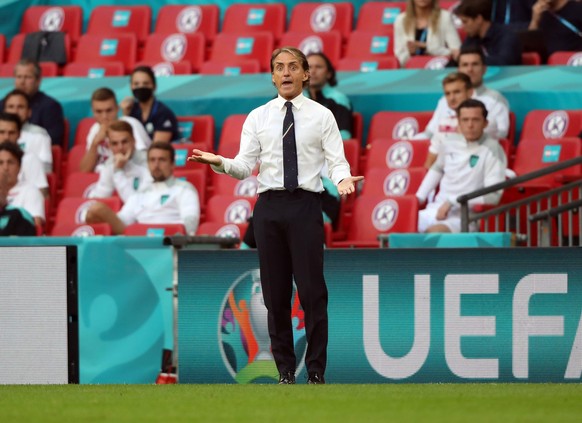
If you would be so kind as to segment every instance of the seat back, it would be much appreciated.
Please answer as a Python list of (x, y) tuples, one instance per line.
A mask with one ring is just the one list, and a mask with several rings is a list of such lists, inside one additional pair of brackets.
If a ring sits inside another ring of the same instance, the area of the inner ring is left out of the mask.
[(154, 73), (155, 77), (164, 77), (176, 75), (188, 75), (192, 73), (192, 66), (189, 61), (171, 62), (145, 61), (136, 62), (136, 66), (147, 66), (151, 68)]
[(555, 52), (550, 55), (548, 59), (548, 65), (559, 65), (578, 66), (582, 66), (582, 52), (566, 51), (558, 51), (560, 52)]
[(344, 41), (346, 40), (352, 30), (352, 26), (354, 14), (354, 7), (352, 3), (348, 2), (329, 3), (321, 2), (302, 2), (297, 4), (293, 7), (290, 19), (288, 31), (308, 32), (317, 33), (327, 32), (335, 30), (339, 31)]
[(178, 33), (172, 34), (155, 34), (150, 34), (146, 39), (142, 60), (146, 62), (163, 62), (176, 63), (185, 61), (191, 65), (191, 72), (197, 73), (204, 60), (205, 54), (205, 42), (204, 35), (200, 33), (188, 34), (182, 34)]
[(192, 116), (177, 116), (178, 124), (178, 128), (180, 135), (180, 140), (201, 143), (206, 144), (205, 151), (213, 152), (214, 150), (215, 124), (213, 115), (196, 115)]
[(68, 63), (63, 69), (63, 76), (70, 77), (75, 77), (96, 78), (116, 76), (123, 76), (125, 73), (124, 65), (120, 62), (103, 62), (95, 64), (84, 62), (74, 62), (72, 63)]
[(520, 144), (531, 138), (535, 139), (539, 138), (554, 139), (577, 136), (582, 128), (582, 113), (577, 110), (533, 110), (528, 112), (523, 123)]
[(229, 116), (224, 120), (220, 135), (218, 147), (218, 154), (222, 155), (225, 157), (232, 157), (237, 154), (239, 150), (242, 127), (247, 117), (247, 114), (235, 114)]
[(413, 167), (423, 167), (429, 150), (430, 140), (417, 140), (413, 141), (403, 140), (397, 140), (377, 139), (371, 144), (367, 154), (367, 169), (377, 168), (386, 169), (407, 169)]
[(442, 70), (446, 67), (450, 59), (446, 56), (415, 55), (409, 58), (405, 64), (405, 68), (410, 69)]
[(201, 209), (204, 212), (207, 199), (207, 172), (203, 169), (198, 168), (196, 169), (174, 169), (174, 177), (177, 179), (184, 180), (188, 182), (193, 185), (196, 189)]
[(335, 67), (338, 64), (342, 53), (342, 41), (339, 31), (333, 31), (316, 33), (308, 32), (288, 32), (282, 35), (279, 46), (294, 46), (303, 52), (306, 56), (313, 53), (324, 53), (329, 59)]
[(274, 46), (274, 41), (273, 34), (262, 32), (260, 33), (242, 35), (226, 33), (221, 33), (216, 36), (213, 46), (211, 56), (211, 61), (219, 61), (224, 60), (229, 61), (254, 59), (258, 61), (262, 72), (270, 72), (270, 62), (271, 56)]
[(214, 195), (225, 195), (241, 197), (251, 197), (253, 198), (257, 196), (258, 182), (255, 174), (241, 180), (236, 179), (228, 175), (222, 174), (214, 174), (213, 179)]
[(375, 139), (381, 138), (386, 139), (403, 140), (410, 139), (424, 130), (432, 116), (432, 112), (405, 112), (381, 111), (375, 113), (372, 117), (369, 128), (367, 144), (372, 144)]
[(379, 34), (390, 34), (397, 15), (406, 9), (406, 2), (388, 2), (370, 1), (362, 4), (359, 10), (356, 26), (356, 30), (369, 31)]
[(111, 35), (99, 35), (85, 34), (81, 36), (76, 53), (75, 62), (83, 62), (88, 63), (94, 66), (102, 63), (119, 62), (123, 64), (127, 75), (132, 71), (136, 62), (137, 52), (137, 40), (134, 34), (127, 33)]
[(361, 195), (388, 196), (414, 195), (418, 189), (423, 180), (427, 170), (422, 167), (414, 167), (406, 169), (372, 168), (367, 171), (365, 177), (364, 184)]
[(225, 223), (233, 223), (237, 224), (242, 223), (246, 223), (251, 215), (256, 201), (256, 197), (240, 197), (229, 195), (214, 195), (207, 201), (206, 216), (206, 221)]
[(89, 208), (92, 204), (98, 201), (106, 204), (115, 212), (119, 211), (122, 205), (121, 200), (117, 197), (111, 197), (96, 199), (90, 199), (74, 197), (65, 197), (58, 204), (55, 222), (58, 223), (72, 223), (81, 224), (85, 223), (86, 215)]
[(231, 33), (240, 35), (245, 34), (253, 34), (259, 32), (268, 32), (274, 35), (275, 43), (280, 40), (283, 33), (285, 32), (287, 11), (284, 3), (258, 4), (242, 4), (232, 3), (227, 7), (222, 24), (222, 33)]
[(133, 34), (136, 38), (139, 44), (143, 44), (150, 31), (152, 12), (150, 7), (146, 5), (124, 6), (113, 6), (101, 5), (94, 8), (91, 12), (86, 33), (89, 34), (113, 37), (124, 34)]
[(351, 33), (348, 39), (344, 57), (349, 58), (354, 58), (368, 60), (374, 60), (385, 57), (394, 57), (393, 48), (393, 34), (389, 33), (375, 33), (366, 31), (356, 30)]
[(31, 6), (27, 7), (22, 18), (19, 32), (25, 34), (40, 31), (61, 31), (67, 33), (71, 39), (71, 41), (75, 46), (81, 34), (83, 21), (83, 11), (81, 7), (77, 5), (70, 5), (68, 6)]
[(105, 223), (98, 223), (90, 224), (82, 223), (82, 224), (62, 222), (57, 222), (53, 227), (51, 231), (51, 236), (76, 237), (84, 237), (101, 235), (106, 236), (112, 235), (112, 231), (110, 225)]
[(92, 172), (74, 172), (69, 174), (64, 185), (63, 193), (63, 197), (89, 198), (96, 186), (99, 178), (99, 174)]
[(159, 9), (154, 32), (158, 34), (171, 34), (175, 33), (192, 34), (199, 33), (203, 34), (207, 43), (212, 43), (218, 31), (220, 10), (216, 4), (207, 4), (205, 5), (164, 5)]
[(243, 60), (245, 59), (237, 59), (231, 60), (223, 59), (225, 60), (213, 61), (207, 61), (203, 63), (200, 69), (200, 74), (213, 75), (236, 76), (243, 74), (249, 74), (260, 73), (261, 69), (258, 61), (253, 59)]
[(380, 57), (371, 59), (357, 58), (349, 58), (345, 57), (341, 59), (338, 64), (337, 71), (342, 71), (373, 72), (379, 70), (399, 69), (399, 63), (396, 57), (388, 56), (386, 57)]

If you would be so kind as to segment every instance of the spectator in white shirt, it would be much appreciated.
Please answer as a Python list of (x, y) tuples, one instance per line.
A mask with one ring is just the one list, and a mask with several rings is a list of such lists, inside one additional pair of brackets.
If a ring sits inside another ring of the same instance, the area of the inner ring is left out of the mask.
[(5, 112), (12, 113), (18, 115), (22, 123), (22, 127), (18, 141), (20, 148), (27, 154), (33, 154), (37, 156), (42, 163), (45, 173), (52, 173), (52, 161), (51, 139), (47, 131), (43, 127), (30, 123), (29, 120), (32, 113), (29, 96), (23, 91), (18, 89), (14, 89), (5, 96), (3, 102)]
[(155, 224), (183, 224), (189, 235), (194, 235), (198, 226), (200, 215), (200, 207), (198, 194), (195, 188), (189, 183), (173, 177), (175, 154), (173, 147), (168, 142), (160, 141), (152, 144), (148, 150), (147, 155), (148, 166), (153, 182), (132, 195), (129, 198), (118, 214), (114, 212), (106, 205), (102, 203), (96, 203), (89, 208), (86, 219), (87, 223), (93, 223), (104, 222), (110, 225), (114, 234), (122, 234), (126, 226), (134, 223)]
[(145, 184), (150, 183), (151, 179), (147, 166), (147, 161), (146, 152), (142, 150), (136, 150), (132, 127), (128, 122), (119, 120), (111, 123), (108, 128), (107, 133), (109, 144), (112, 154), (104, 165), (95, 188), (90, 195), (91, 198), (97, 198), (110, 197), (116, 192), (123, 202), (126, 202), (130, 196)]
[(91, 104), (93, 115), (96, 121), (91, 127), (88, 133), (86, 141), (86, 152), (80, 163), (79, 168), (80, 172), (100, 172), (103, 168), (104, 164), (111, 155), (111, 151), (107, 136), (107, 132), (110, 124), (118, 119), (128, 122), (132, 128), (137, 150), (146, 150), (150, 146), (152, 141), (141, 123), (135, 118), (128, 116), (119, 117), (119, 108), (115, 94), (110, 88), (99, 88), (93, 92), (91, 99)]

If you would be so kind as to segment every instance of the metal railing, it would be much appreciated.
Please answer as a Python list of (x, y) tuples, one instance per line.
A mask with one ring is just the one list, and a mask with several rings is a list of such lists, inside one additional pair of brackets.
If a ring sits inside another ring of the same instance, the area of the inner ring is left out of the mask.
[[(578, 233), (582, 233), (582, 208), (575, 204), (577, 199), (582, 199), (582, 174), (580, 179), (557, 188), (545, 190), (510, 203), (493, 206), (483, 211), (471, 211), (469, 205), (469, 200), (494, 192), (514, 187), (527, 190), (528, 186), (523, 184), (543, 176), (553, 174), (561, 170), (582, 164), (582, 157), (577, 157), (518, 177), (459, 196), (457, 200), (461, 205), (461, 232), (468, 232), (471, 223), (482, 221), (484, 232), (499, 231), (513, 232), (517, 243), (530, 246), (537, 245), (550, 245), (552, 240), (549, 234), (553, 234), (552, 225), (553, 220), (557, 218), (557, 236), (555, 240), (557, 245), (562, 246), (564, 230), (567, 229), (568, 244), (573, 246), (574, 216), (578, 210), (577, 225)], [(537, 232), (532, 230), (532, 224), (537, 224)], [(568, 213), (566, 223), (563, 217), (563, 213)], [(493, 220), (493, 228), (490, 229), (490, 220)], [(542, 213), (551, 211), (551, 216)]]

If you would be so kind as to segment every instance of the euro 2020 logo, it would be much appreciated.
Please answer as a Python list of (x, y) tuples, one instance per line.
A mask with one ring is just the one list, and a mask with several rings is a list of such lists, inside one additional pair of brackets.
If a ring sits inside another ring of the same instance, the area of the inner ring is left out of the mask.
[[(224, 364), (235, 381), (242, 384), (251, 383), (276, 383), (278, 379), (278, 372), (272, 354), (268, 328), (267, 309), (264, 304), (261, 286), (259, 268), (243, 273), (232, 285), (227, 293), (220, 313), (219, 330), (219, 345)], [(295, 351), (297, 358), (297, 373), (299, 373), (304, 365), (305, 354), (307, 346), (304, 322), (304, 313), (300, 305), (297, 289), (294, 284), (291, 305), (291, 314)]]

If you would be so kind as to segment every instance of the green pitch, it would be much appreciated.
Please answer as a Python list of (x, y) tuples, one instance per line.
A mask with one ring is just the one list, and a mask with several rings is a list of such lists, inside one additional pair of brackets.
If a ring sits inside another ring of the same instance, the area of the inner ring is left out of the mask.
[(35, 422), (51, 423), (82, 422), (251, 422), (352, 422), (363, 423), (386, 422), (500, 422), (579, 422), (582, 414), (582, 387), (578, 384), (443, 384), (409, 385), (394, 384), (378, 385), (329, 385), (309, 386), (300, 384), (293, 386), (261, 385), (134, 385), (0, 386), (0, 423)]

